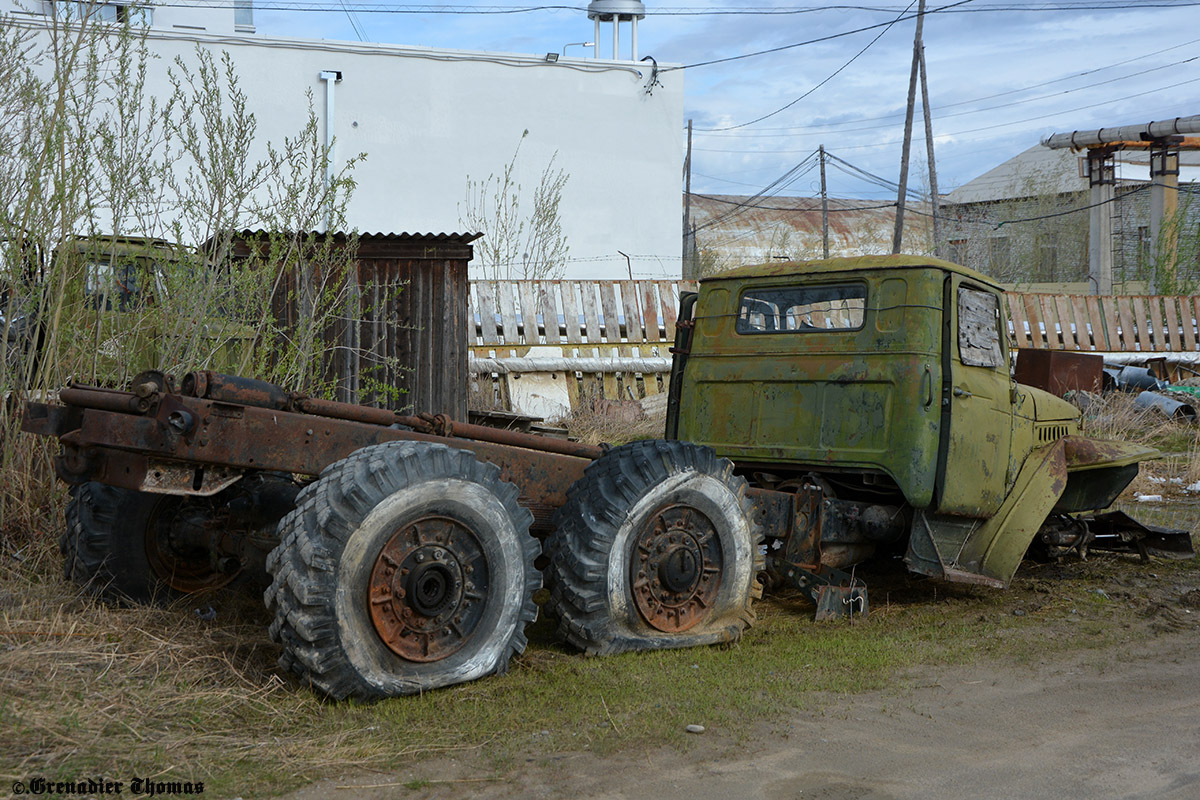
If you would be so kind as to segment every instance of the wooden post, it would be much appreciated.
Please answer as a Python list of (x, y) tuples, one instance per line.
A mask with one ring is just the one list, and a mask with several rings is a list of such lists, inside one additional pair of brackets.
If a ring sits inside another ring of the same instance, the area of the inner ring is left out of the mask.
[(822, 228), (823, 258), (827, 260), (830, 256), (829, 247), (829, 229), (828, 206), (825, 161), (825, 151), (822, 143), (819, 147), (820, 175), (820, 185), (822, 209)]
[(902, 150), (901, 163), (892, 250), (893, 254), (899, 253), (902, 247), (903, 227), (910, 150), (916, 88), (918, 76), (923, 20), (925, 9), (925, 0), (920, 0), (917, 19), (906, 111), (906, 116)]
[(940, 229), (939, 208), (939, 195), (937, 179), (934, 145), (934, 141), (927, 84), (926, 62), (922, 43), (920, 50), (919, 69), (925, 131), (930, 189), (932, 224), (932, 233), (935, 255), (939, 257), (945, 257), (945, 245), (942, 240)]
[(690, 201), (691, 193), (690, 188), (693, 121), (689, 119), (687, 130), (687, 147), (684, 166), (685, 189), (682, 246), (682, 263), (681, 274), (684, 279), (696, 279), (695, 266), (692, 257), (693, 246), (691, 241), (692, 231), (690, 216)]

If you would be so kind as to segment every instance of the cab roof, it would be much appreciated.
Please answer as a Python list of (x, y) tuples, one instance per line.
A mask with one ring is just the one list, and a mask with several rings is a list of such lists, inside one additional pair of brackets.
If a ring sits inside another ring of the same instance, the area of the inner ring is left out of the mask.
[(771, 277), (804, 277), (864, 270), (918, 269), (934, 268), (957, 273), (998, 290), (1002, 290), (995, 280), (975, 270), (934, 257), (901, 254), (897, 255), (878, 255), (836, 258), (824, 260), (802, 261), (780, 261), (762, 264), (742, 266), (702, 278), (701, 283)]

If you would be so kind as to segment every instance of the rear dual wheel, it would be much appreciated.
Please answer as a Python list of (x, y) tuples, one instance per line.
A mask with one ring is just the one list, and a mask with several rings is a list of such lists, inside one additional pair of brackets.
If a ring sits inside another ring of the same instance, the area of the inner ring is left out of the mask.
[(276, 521), (291, 507), (297, 488), (287, 477), (261, 473), (247, 476), (233, 486), (211, 497), (180, 496), (146, 493), (90, 482), (74, 487), (66, 511), (66, 528), (60, 539), (64, 576), (91, 594), (109, 602), (165, 602), (178, 597), (258, 580), (265, 546), (273, 536)]
[(702, 645), (736, 640), (753, 620), (752, 601), (762, 596), (758, 576), (763, 568), (762, 540), (745, 497), (746, 482), (732, 473), (732, 464), (705, 447), (672, 441), (642, 441), (614, 449), (586, 469), (585, 476), (569, 490), (567, 502), (556, 516), (556, 531), (547, 543), (550, 607), (560, 618), (560, 633), (575, 646), (593, 654)]
[(539, 548), (529, 532), (532, 515), (517, 503), (517, 488), (500, 480), (497, 467), (479, 462), (471, 453), (431, 443), (395, 442), (364, 448), (328, 468), (300, 494), (295, 510), (280, 523), (281, 542), (267, 560), (273, 581), (264, 598), (275, 616), (269, 632), (285, 648), (279, 663), (331, 697), (371, 699), (417, 693), (504, 672), (511, 658), (526, 647), (525, 626), (537, 616), (532, 596), (542, 583), (533, 563)]

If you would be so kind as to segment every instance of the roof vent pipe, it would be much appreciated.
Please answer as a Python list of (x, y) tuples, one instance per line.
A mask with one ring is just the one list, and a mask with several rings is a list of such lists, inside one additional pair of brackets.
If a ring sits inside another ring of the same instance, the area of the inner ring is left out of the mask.
[(613, 27), (613, 60), (620, 60), (620, 22), (631, 22), (631, 49), (630, 60), (634, 61), (638, 60), (637, 49), (637, 22), (645, 17), (645, 5), (639, 0), (592, 0), (587, 8), (588, 18), (594, 21), (595, 57), (599, 58), (600, 26), (602, 22), (611, 22)]

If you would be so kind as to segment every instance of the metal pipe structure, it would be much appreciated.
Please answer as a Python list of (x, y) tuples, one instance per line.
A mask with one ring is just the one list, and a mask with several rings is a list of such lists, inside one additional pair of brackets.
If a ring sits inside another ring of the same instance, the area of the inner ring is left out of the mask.
[(407, 416), (386, 410), (313, 398), (298, 398), (295, 405), (299, 411), (312, 415), (385, 426), (397, 423), (422, 432), (432, 432), (437, 435), (519, 447), (544, 452), (594, 459), (599, 458), (605, 450), (601, 447), (515, 431), (506, 430), (434, 417), (430, 418)]
[(1052, 149), (1079, 148), (1108, 144), (1125, 141), (1145, 141), (1183, 135), (1200, 133), (1200, 114), (1180, 118), (1143, 124), (1057, 134), (1053, 134), (1042, 141), (1043, 145)]

